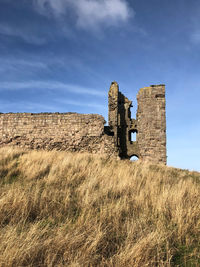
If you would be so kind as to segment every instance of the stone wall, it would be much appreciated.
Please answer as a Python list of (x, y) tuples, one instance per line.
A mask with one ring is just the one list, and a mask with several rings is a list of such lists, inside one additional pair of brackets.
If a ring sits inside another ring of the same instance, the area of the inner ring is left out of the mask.
[[(154, 85), (140, 89), (137, 96), (138, 106), (136, 118), (131, 118), (131, 112), (132, 102), (119, 91), (119, 87), (116, 82), (112, 82), (110, 88), (108, 95), (108, 126), (104, 127), (105, 121), (101, 115), (92, 114), (62, 113), (16, 113), (0, 114), (0, 146), (9, 145), (15, 145), (30, 149), (61, 150), (79, 152), (87, 152), (99, 154), (105, 154), (123, 159), (129, 159), (133, 156), (136, 156), (142, 160), (147, 160), (156, 163), (166, 164), (166, 128), (165, 105), (165, 85)], [(136, 133), (136, 141), (131, 140), (131, 133)]]
[(116, 154), (116, 148), (115, 148), (112, 136), (104, 135), (104, 127), (105, 121), (103, 117), (99, 115), (89, 114), (91, 115), (72, 113), (42, 113), (38, 114), (26, 113), (10, 113), (6, 114), (0, 114), (0, 146), (9, 145), (16, 145), (22, 147), (33, 149), (43, 149), (50, 150), (54, 149), (59, 150), (83, 152), (98, 153), (105, 153), (111, 155)]
[(165, 104), (165, 85), (151, 85), (153, 86), (143, 88), (138, 92), (137, 99), (138, 103), (137, 118), (137, 140), (140, 153), (140, 158), (146, 160), (156, 163), (162, 163), (166, 164), (167, 159), (166, 156), (166, 127)]

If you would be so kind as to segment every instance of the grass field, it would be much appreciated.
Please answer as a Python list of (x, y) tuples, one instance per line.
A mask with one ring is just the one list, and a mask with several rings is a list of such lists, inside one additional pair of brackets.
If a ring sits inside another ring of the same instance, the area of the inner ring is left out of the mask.
[(112, 160), (102, 156), (61, 152), (25, 151), (13, 148), (0, 148), (0, 266), (5, 267), (14, 266), (74, 266), (139, 266), (200, 266), (200, 173), (163, 166), (146, 164), (139, 161), (135, 162)]

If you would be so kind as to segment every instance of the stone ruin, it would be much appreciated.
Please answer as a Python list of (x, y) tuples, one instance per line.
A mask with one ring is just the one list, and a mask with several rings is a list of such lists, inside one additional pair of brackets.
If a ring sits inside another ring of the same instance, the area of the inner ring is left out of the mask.
[[(138, 105), (136, 118), (131, 118), (131, 112), (132, 102), (119, 91), (119, 85), (114, 81), (111, 85), (109, 92), (109, 115), (108, 122), (109, 120), (108, 132), (112, 133), (115, 145), (118, 149), (119, 156), (123, 159), (128, 159), (135, 156), (141, 159), (157, 163), (162, 163), (166, 164), (166, 126), (165, 103), (165, 85), (154, 85), (140, 89), (137, 96), (137, 101)], [(131, 135), (136, 133), (136, 141), (132, 141)]]
[[(166, 126), (165, 103), (165, 85), (153, 85), (140, 89), (137, 96), (137, 102), (138, 104), (136, 118), (131, 118), (131, 112), (132, 102), (119, 91), (119, 87), (116, 82), (112, 82), (108, 95), (108, 126), (105, 126), (105, 120), (101, 115), (91, 114), (63, 113), (14, 113), (0, 114), (0, 146), (5, 146), (12, 145), (30, 149), (60, 150), (76, 152), (86, 152), (98, 154), (106, 154), (113, 157), (119, 157), (122, 159), (130, 159), (133, 155), (142, 160), (158, 163), (166, 164)], [(136, 141), (132, 141), (132, 134), (136, 134)]]

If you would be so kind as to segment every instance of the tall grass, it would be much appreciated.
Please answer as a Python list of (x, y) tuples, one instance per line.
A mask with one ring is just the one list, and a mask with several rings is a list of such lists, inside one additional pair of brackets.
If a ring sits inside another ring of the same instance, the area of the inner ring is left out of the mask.
[(200, 173), (157, 165), (145, 164), (141, 162), (117, 161), (109, 158), (86, 154), (72, 154), (63, 152), (25, 151), (13, 148), (0, 148), (0, 266), (103, 266), (200, 266)]

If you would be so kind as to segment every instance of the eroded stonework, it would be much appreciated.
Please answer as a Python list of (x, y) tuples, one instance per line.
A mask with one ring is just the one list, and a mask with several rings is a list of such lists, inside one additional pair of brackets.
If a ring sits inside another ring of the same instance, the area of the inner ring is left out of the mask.
[[(86, 152), (98, 154), (106, 154), (113, 157), (119, 157), (122, 159), (128, 159), (133, 156), (156, 163), (161, 163), (166, 164), (166, 126), (165, 103), (165, 85), (154, 85), (140, 89), (137, 96), (138, 105), (136, 118), (131, 118), (131, 112), (132, 102), (119, 91), (119, 87), (116, 82), (112, 82), (110, 88), (108, 95), (108, 126), (104, 126), (105, 122), (104, 118), (100, 115), (94, 114), (60, 113), (16, 113), (0, 114), (0, 146), (10, 145), (14, 145), (31, 149), (60, 150), (79, 152)], [(131, 135), (136, 133), (136, 141), (131, 141)]]
[(132, 102), (119, 91), (119, 85), (114, 81), (111, 85), (108, 96), (109, 98), (109, 105), (108, 103), (109, 111), (109, 130), (113, 133), (114, 139), (115, 144), (119, 151), (119, 156), (122, 158), (130, 158), (131, 156), (135, 156), (139, 157), (140, 156), (139, 152), (138, 143), (131, 140), (131, 133), (137, 132), (137, 121), (131, 118), (131, 113), (130, 109), (132, 106)]
[(10, 113), (6, 114), (0, 114), (0, 146), (9, 145), (15, 145), (29, 149), (60, 150), (75, 152), (84, 152), (106, 154), (112, 156), (117, 154), (112, 137), (104, 133), (104, 128), (105, 120), (101, 115), (89, 114), (65, 113), (41, 113), (37, 114), (31, 113)]
[[(137, 110), (136, 119), (132, 118), (130, 109), (132, 106), (132, 102), (119, 91), (119, 87), (117, 83), (113, 82), (110, 87), (108, 96), (109, 100), (109, 130), (113, 135), (115, 145), (118, 149), (120, 158), (125, 159), (135, 156), (143, 160), (147, 160), (153, 162), (166, 164), (166, 126), (165, 103), (165, 85), (154, 85), (140, 89), (137, 96), (138, 107)], [(131, 134), (136, 132), (136, 141), (131, 141)]]
[(137, 117), (137, 132), (138, 130), (137, 139), (138, 145), (140, 153), (140, 158), (143, 159), (148, 160), (152, 162), (158, 163), (162, 163), (166, 164), (167, 160), (166, 151), (166, 119), (165, 104), (166, 106), (165, 99), (165, 85), (151, 85), (153, 86), (143, 88), (138, 92), (137, 99), (138, 104)]

